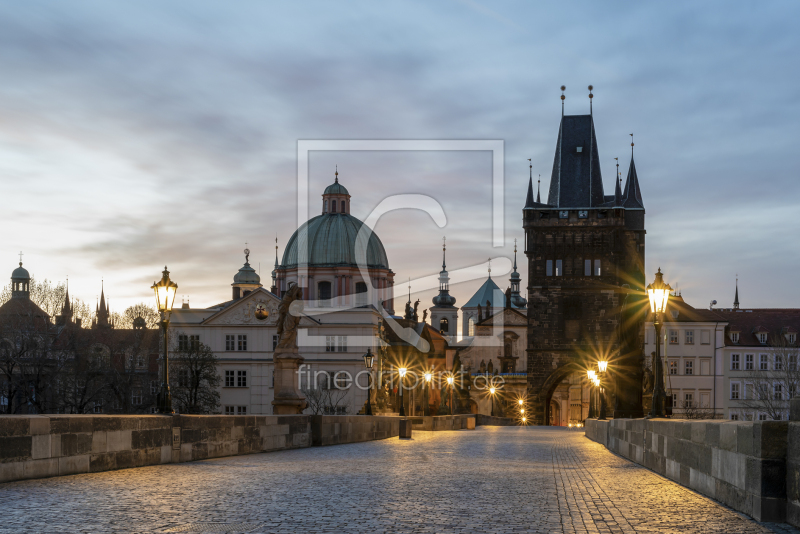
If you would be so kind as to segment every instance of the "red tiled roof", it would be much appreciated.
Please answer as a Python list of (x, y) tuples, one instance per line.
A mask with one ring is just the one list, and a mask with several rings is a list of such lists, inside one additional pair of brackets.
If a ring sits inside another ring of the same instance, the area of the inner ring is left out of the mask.
[(727, 346), (765, 346), (757, 340), (756, 334), (760, 332), (769, 334), (767, 344), (776, 343), (774, 337), (797, 330), (800, 325), (800, 309), (742, 309), (738, 310), (723, 310), (717, 311), (718, 315), (729, 323), (726, 329), (726, 334), (730, 332), (739, 332), (739, 343), (733, 343), (728, 335), (725, 336), (725, 342)]

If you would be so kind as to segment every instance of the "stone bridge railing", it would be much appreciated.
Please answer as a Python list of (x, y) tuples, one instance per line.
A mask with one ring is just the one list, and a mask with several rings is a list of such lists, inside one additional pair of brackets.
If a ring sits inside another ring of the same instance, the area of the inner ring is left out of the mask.
[[(203, 416), (181, 415), (172, 416), (144, 415), (117, 416), (105, 415), (0, 415), (0, 482), (181, 462), (280, 450), (368, 441), (399, 436), (400, 418), (380, 416)], [(430, 430), (474, 428), (474, 416), (430, 417)]]
[(620, 419), (600, 421), (591, 419), (586, 421), (585, 432), (587, 437), (606, 446), (610, 450), (681, 484), (723, 503), (760, 521), (785, 521), (787, 516), (787, 462), (789, 421), (764, 421), (748, 422), (712, 420), (700, 421), (665, 419)]

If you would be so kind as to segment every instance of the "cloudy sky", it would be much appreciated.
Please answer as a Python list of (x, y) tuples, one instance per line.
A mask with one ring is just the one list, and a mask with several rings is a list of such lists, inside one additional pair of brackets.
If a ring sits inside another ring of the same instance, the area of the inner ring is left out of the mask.
[[(595, 85), (594, 112), (606, 192), (613, 192), (614, 157), (619, 157), (625, 175), (630, 157), (629, 133), (635, 133), (637, 168), (647, 209), (647, 278), (660, 266), (691, 304), (705, 307), (712, 298), (730, 307), (737, 272), (743, 307), (797, 307), (800, 303), (798, 140), (800, 90), (796, 2), (564, 2), (543, 3), (466, 0), (434, 2), (33, 2), (0, 4), (0, 262), (10, 275), (22, 249), (25, 266), (37, 277), (60, 281), (69, 275), (72, 294), (94, 303), (102, 278), (114, 309), (151, 299), (149, 287), (165, 263), (194, 307), (229, 299), (231, 278), (241, 265), (246, 241), (267, 286), (277, 235), (281, 248), (296, 227), (297, 143), (304, 139), (426, 139), (502, 140), (504, 144), (505, 247), (491, 246), (492, 159), (490, 152), (313, 152), (309, 161), (311, 209), (317, 212), (321, 190), (332, 181), (335, 164), (351, 194), (353, 214), (363, 219), (387, 194), (422, 193), (439, 200), (448, 218), (443, 229), (422, 212), (407, 210), (386, 214), (376, 226), (398, 280), (435, 274), (439, 269), (442, 235), (448, 236), (448, 267), (452, 270), (501, 256), (512, 257), (513, 239), (522, 237), (521, 214), (528, 177), (528, 157), (547, 191), (560, 114), (559, 85), (567, 85), (566, 113), (588, 112), (587, 84)], [(452, 293), (463, 304), (479, 285), (479, 281), (454, 286)]]

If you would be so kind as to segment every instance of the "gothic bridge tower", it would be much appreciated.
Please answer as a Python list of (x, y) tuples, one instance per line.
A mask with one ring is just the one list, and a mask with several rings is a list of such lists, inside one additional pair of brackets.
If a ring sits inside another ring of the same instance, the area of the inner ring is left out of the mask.
[(531, 420), (537, 424), (550, 424), (550, 400), (556, 387), (573, 373), (583, 373), (594, 365), (601, 355), (610, 360), (607, 393), (607, 411), (615, 417), (642, 417), (641, 394), (641, 326), (643, 322), (645, 213), (633, 158), (623, 192), (619, 176), (615, 177), (615, 195), (604, 195), (597, 143), (592, 114), (563, 116), (563, 106), (547, 203), (534, 199), (531, 179), (523, 212), (525, 236), (525, 253), (528, 259), (528, 391)]

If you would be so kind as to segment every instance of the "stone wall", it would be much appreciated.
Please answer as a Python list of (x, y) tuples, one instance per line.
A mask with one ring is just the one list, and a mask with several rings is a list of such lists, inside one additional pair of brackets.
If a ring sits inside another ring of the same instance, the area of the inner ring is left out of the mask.
[(474, 429), (476, 425), (476, 415), (456, 415), (452, 416), (435, 416), (411, 417), (413, 428), (414, 430), (435, 431), (469, 429)]
[(754, 422), (621, 419), (602, 421), (591, 419), (586, 421), (585, 430), (586, 436), (604, 445), (610, 450), (696, 491), (723, 503), (760, 521), (784, 521), (786, 516), (787, 444), (789, 423), (785, 421), (758, 421)]
[(476, 426), (515, 426), (519, 425), (518, 421), (513, 418), (500, 417), (479, 414), (475, 415), (476, 419)]
[[(177, 416), (143, 415), (118, 416), (106, 415), (0, 415), (0, 483), (17, 480), (102, 471), (306, 447), (362, 442), (399, 436), (400, 417), (380, 416), (203, 416), (181, 415)], [(475, 415), (422, 418), (422, 430), (449, 430), (475, 427)]]
[(790, 404), (790, 420), (788, 424), (786, 475), (786, 494), (787, 500), (786, 521), (796, 527), (800, 527), (800, 398), (793, 398)]
[(312, 445), (317, 446), (323, 446), (376, 440), (399, 436), (399, 417), (373, 416), (331, 416), (318, 415), (310, 416), (312, 425)]
[(101, 471), (158, 464), (182, 462), (218, 457), (311, 446), (311, 424), (309, 416), (161, 416), (133, 415), (129, 416), (41, 415), (0, 416), (0, 482), (16, 480)]

